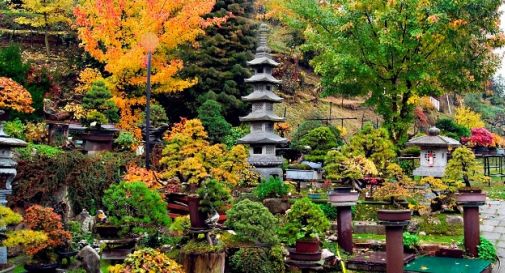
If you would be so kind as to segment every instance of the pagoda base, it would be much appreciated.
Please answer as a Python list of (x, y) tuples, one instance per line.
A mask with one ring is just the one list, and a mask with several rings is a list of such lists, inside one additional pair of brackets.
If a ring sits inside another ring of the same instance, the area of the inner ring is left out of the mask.
[(266, 180), (271, 177), (278, 177), (282, 179), (283, 177), (283, 172), (281, 168), (277, 167), (268, 168), (262, 167), (256, 167), (255, 170), (256, 171), (260, 174), (262, 180)]

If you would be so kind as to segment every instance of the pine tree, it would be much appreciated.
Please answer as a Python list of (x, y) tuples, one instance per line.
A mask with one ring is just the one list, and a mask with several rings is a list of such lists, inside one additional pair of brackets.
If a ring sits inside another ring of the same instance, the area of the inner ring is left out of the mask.
[(198, 117), (202, 122), (207, 131), (209, 136), (209, 140), (213, 143), (223, 142), (225, 136), (229, 134), (231, 130), (231, 126), (224, 118), (221, 113), (222, 109), (221, 105), (217, 102), (213, 100), (208, 100), (198, 108)]
[[(186, 65), (181, 73), (184, 78), (198, 78), (198, 83), (181, 94), (175, 94), (159, 99), (164, 105), (171, 104), (166, 108), (174, 110), (173, 113), (189, 113), (189, 116), (196, 116), (198, 108), (209, 99), (217, 101), (222, 105), (225, 118), (234, 125), (239, 123), (238, 117), (246, 113), (247, 107), (241, 100), (241, 96), (247, 95), (251, 89), (244, 83), (244, 79), (250, 76), (246, 62), (252, 58), (256, 43), (255, 23), (248, 16), (253, 12), (253, 5), (251, 0), (219, 0), (209, 17), (222, 17), (232, 12), (226, 23), (206, 29), (206, 36), (198, 40), (199, 48), (186, 48), (181, 54)], [(172, 120), (179, 117), (171, 116)]]

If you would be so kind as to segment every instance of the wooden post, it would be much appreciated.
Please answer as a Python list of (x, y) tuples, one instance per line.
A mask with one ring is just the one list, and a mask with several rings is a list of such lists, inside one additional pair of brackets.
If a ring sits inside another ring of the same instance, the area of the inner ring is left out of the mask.
[(203, 253), (202, 254), (192, 253), (183, 254), (183, 267), (186, 273), (224, 273), (225, 267), (225, 252)]

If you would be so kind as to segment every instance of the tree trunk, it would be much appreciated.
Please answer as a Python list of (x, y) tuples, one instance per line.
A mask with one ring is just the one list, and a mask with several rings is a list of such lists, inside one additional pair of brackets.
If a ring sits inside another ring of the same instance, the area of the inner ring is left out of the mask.
[(183, 255), (183, 266), (186, 273), (224, 273), (225, 267), (225, 252), (219, 252), (215, 253), (207, 253), (199, 254), (193, 253), (195, 254), (189, 253)]
[(46, 54), (48, 61), (50, 57), (50, 51), (48, 37), (49, 26), (48, 23), (47, 13), (44, 13), (45, 27), (44, 36), (45, 34), (45, 40)]

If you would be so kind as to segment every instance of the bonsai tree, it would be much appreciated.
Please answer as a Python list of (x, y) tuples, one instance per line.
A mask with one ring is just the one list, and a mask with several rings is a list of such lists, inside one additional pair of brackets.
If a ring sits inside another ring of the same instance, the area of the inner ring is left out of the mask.
[(71, 240), (71, 234), (63, 229), (63, 224), (61, 220), (61, 216), (54, 212), (53, 208), (47, 208), (39, 205), (35, 205), (30, 207), (26, 210), (25, 217), (23, 222), (28, 230), (16, 231), (8, 235), (8, 238), (3, 242), (7, 247), (21, 246), (26, 254), (32, 257), (32, 263), (37, 264), (49, 264), (55, 262), (56, 255), (55, 250), (62, 247), (68, 246)]
[(375, 165), (372, 161), (361, 155), (348, 158), (340, 151), (332, 150), (327, 153), (325, 160), (325, 165), (324, 169), (326, 173), (326, 178), (331, 179), (340, 180), (345, 183), (350, 184), (357, 190), (361, 190), (363, 186), (362, 180), (368, 177), (373, 177), (379, 174)]
[(282, 247), (276, 246), (270, 249), (262, 248), (242, 248), (230, 257), (230, 266), (232, 270), (231, 272), (238, 273), (284, 273), (285, 271), (284, 257)]
[(321, 208), (310, 200), (310, 199), (306, 197), (297, 200), (292, 206), (289, 212), (288, 211), (286, 222), (282, 228), (280, 228), (279, 233), (280, 238), (289, 245), (294, 245), (297, 240), (318, 240), (325, 235), (324, 234), (329, 227), (330, 223)]
[(451, 183), (465, 182), (466, 187), (471, 187), (471, 181), (484, 181), (488, 179), (482, 172), (483, 168), (481, 164), (477, 161), (475, 155), (472, 150), (464, 146), (455, 149), (450, 160), (449, 160), (445, 170), (444, 179)]
[[(150, 107), (150, 122), (152, 127), (155, 128), (160, 127), (165, 124), (168, 123), (169, 120), (166, 113), (165, 109), (159, 104), (152, 104)], [(141, 112), (141, 118), (139, 122), (139, 126), (145, 126), (145, 112)]]
[(492, 145), (494, 141), (493, 134), (486, 129), (484, 128), (473, 128), (471, 131), (471, 137), (467, 139), (469, 143), (473, 146), (478, 147), (488, 147)]
[(83, 121), (85, 124), (90, 125), (96, 124), (97, 128), (98, 127), (103, 124), (110, 123), (115, 123), (119, 121), (119, 109), (112, 100), (112, 94), (108, 89), (103, 81), (97, 81), (92, 84), (91, 88), (85, 95), (82, 102), (82, 106), (87, 112), (86, 116)]
[(108, 273), (119, 273), (142, 272), (146, 272), (146, 267), (149, 272), (161, 272), (180, 273), (184, 273), (183, 268), (175, 261), (171, 259), (163, 253), (157, 250), (149, 248), (144, 248), (138, 250), (131, 254), (127, 256), (123, 264), (114, 265), (108, 268)]
[(197, 191), (199, 198), (199, 210), (208, 214), (218, 212), (223, 212), (230, 203), (232, 199), (231, 196), (230, 191), (223, 183), (218, 181), (214, 179), (210, 179), (203, 183)]
[(13, 80), (9, 78), (4, 77), (0, 77), (0, 110), (13, 110), (24, 113), (31, 113), (35, 110), (32, 106), (32, 99), (31, 95), (24, 87)]
[(288, 187), (280, 178), (274, 177), (269, 177), (267, 181), (263, 181), (259, 184), (257, 186), (254, 190), (255, 195), (260, 199), (263, 200), (269, 198), (281, 198), (287, 196), (289, 191)]
[(233, 206), (227, 213), (227, 219), (225, 223), (226, 226), (234, 230), (240, 240), (246, 242), (251, 242), (259, 244), (274, 244), (278, 242), (278, 239), (276, 234), (277, 220), (267, 208), (262, 204), (258, 202), (253, 202), (248, 199), (244, 199)]
[[(302, 146), (310, 147), (310, 152), (304, 156), (304, 159), (315, 162), (323, 162), (325, 157), (326, 153), (333, 148), (337, 147), (339, 144), (337, 137), (334, 132), (331, 131), (329, 127), (323, 126), (310, 130), (306, 135), (302, 137), (301, 142)], [(338, 136), (338, 130), (336, 130)]]
[(159, 229), (168, 227), (170, 223), (167, 210), (167, 204), (156, 190), (149, 189), (145, 183), (141, 182), (122, 182), (120, 183), (111, 185), (105, 192), (102, 200), (107, 210), (109, 217), (108, 219), (111, 224), (122, 227), (122, 233), (125, 234), (132, 232), (138, 234), (148, 233), (150, 235), (157, 233)]

